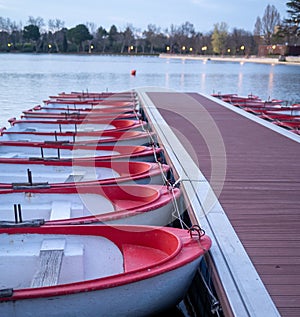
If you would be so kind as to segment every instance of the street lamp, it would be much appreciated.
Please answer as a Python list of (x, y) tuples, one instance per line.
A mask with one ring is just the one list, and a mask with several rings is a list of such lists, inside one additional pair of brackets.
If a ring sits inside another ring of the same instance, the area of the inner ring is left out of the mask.
[(245, 46), (243, 45), (242, 44), (240, 48), (244, 55)]
[(189, 49), (190, 53), (192, 53), (193, 49), (191, 46)]
[(166, 51), (169, 52), (170, 52), (170, 46), (168, 46), (170, 45), (166, 46)]
[(203, 53), (204, 55), (207, 49), (207, 46), (203, 46), (201, 49)]

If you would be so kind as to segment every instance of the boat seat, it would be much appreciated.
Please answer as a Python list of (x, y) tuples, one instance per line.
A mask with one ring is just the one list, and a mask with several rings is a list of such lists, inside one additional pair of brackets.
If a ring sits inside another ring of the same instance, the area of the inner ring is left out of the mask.
[(65, 239), (44, 239), (40, 250), (39, 261), (39, 266), (38, 270), (34, 276), (31, 285), (32, 288), (57, 285), (58, 283), (61, 268), (64, 252), (66, 242)]
[(66, 180), (65, 179), (65, 183), (78, 182), (82, 180), (84, 176), (83, 174), (70, 174)]
[(53, 201), (52, 204), (51, 212), (50, 216), (50, 220), (55, 220), (70, 219), (71, 215), (71, 202), (67, 201)]

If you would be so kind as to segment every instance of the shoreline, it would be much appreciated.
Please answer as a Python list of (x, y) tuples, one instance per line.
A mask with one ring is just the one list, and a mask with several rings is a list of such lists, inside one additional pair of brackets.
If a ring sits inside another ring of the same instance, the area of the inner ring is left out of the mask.
[(276, 65), (295, 65), (300, 66), (300, 56), (286, 56), (286, 61), (279, 61), (278, 58), (258, 57), (254, 56), (246, 57), (242, 57), (212, 56), (214, 55), (208, 56), (191, 55), (175, 54), (168, 54), (164, 53), (159, 55), (160, 58), (180, 59), (201, 60), (205, 62), (211, 60), (211, 61), (232, 62), (244, 63), (248, 62), (253, 63), (258, 63)]

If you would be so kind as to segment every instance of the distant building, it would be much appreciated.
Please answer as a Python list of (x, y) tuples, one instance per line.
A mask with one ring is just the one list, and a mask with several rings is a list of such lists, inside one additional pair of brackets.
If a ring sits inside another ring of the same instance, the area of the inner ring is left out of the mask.
[(278, 45), (273, 44), (275, 45), (259, 45), (258, 50), (258, 55), (261, 56), (276, 55), (295, 56), (300, 56), (300, 46), (298, 45), (291, 46), (287, 45)]

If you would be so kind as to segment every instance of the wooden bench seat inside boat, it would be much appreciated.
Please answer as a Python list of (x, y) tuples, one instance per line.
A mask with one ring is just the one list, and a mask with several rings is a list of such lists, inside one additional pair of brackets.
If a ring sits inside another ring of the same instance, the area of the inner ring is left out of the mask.
[(36, 287), (51, 286), (59, 284), (58, 283), (64, 252), (66, 240), (64, 239), (47, 239), (43, 241), (40, 252), (39, 263), (39, 268), (34, 277), (31, 284), (31, 287)]

